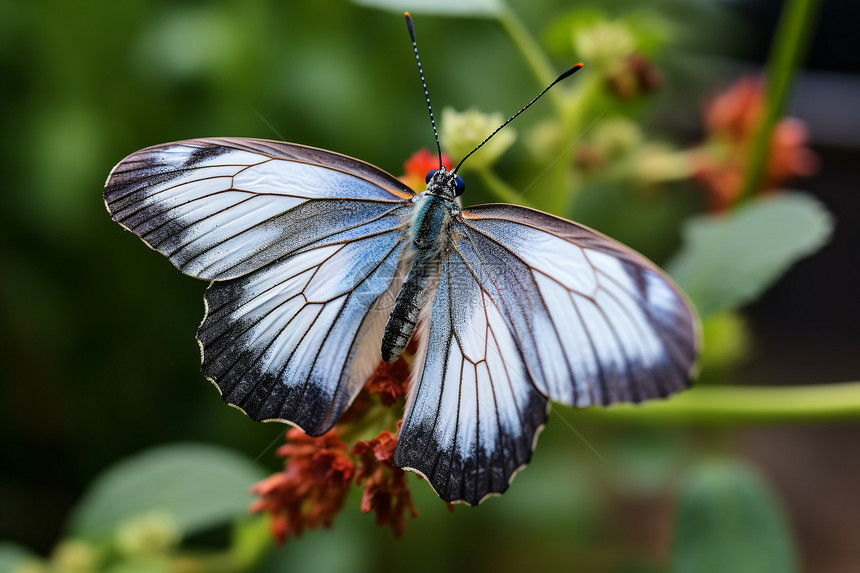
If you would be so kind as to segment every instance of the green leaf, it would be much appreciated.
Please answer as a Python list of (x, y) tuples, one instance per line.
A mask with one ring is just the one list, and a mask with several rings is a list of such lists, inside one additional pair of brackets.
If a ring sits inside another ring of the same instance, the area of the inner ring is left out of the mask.
[(819, 201), (807, 195), (794, 192), (785, 192), (778, 195), (761, 198), (746, 203), (727, 215), (698, 217), (688, 222), (684, 230), (684, 242), (681, 250), (667, 266), (668, 271), (691, 298), (702, 316), (722, 310), (735, 308), (756, 298), (786, 272), (794, 262), (817, 251), (829, 238), (833, 224), (830, 215)]
[(797, 571), (796, 558), (788, 525), (776, 498), (764, 481), (748, 466), (733, 461), (719, 460), (703, 464), (693, 470), (681, 492), (672, 558), (672, 572), (677, 573), (788, 573)]
[(71, 535), (84, 538), (107, 536), (120, 525), (136, 517), (155, 511), (167, 513), (184, 535), (191, 534), (226, 522), (244, 514), (252, 498), (248, 492), (249, 486), (264, 477), (265, 472), (244, 457), (225, 449), (199, 444), (178, 444), (152, 449), (115, 465), (97, 478), (72, 516), (69, 529)]
[(355, 3), (364, 6), (403, 13), (407, 11), (417, 14), (430, 14), (457, 17), (494, 17), (501, 13), (505, 7), (501, 0), (351, 0)]
[(35, 562), (40, 561), (38, 557), (26, 548), (15, 543), (0, 541), (0, 572), (7, 572), (14, 573), (16, 569), (24, 565), (29, 562)]

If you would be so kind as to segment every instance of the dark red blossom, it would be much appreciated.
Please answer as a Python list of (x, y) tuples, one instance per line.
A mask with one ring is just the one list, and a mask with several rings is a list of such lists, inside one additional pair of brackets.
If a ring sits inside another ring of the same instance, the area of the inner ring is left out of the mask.
[(405, 532), (405, 514), (407, 510), (413, 519), (419, 514), (412, 502), (405, 471), (395, 466), (393, 461), (397, 440), (393, 433), (383, 430), (378, 437), (368, 441), (359, 441), (353, 448), (353, 453), (359, 456), (361, 461), (355, 476), (355, 483), (364, 487), (361, 505), (362, 512), (375, 512), (377, 524), (384, 527), (390, 526), (398, 537)]
[(622, 66), (607, 78), (609, 89), (618, 97), (622, 99), (632, 99), (645, 96), (659, 89), (663, 81), (662, 71), (656, 67), (652, 61), (643, 55), (634, 52), (626, 58)]
[(392, 363), (380, 362), (376, 370), (369, 379), (365, 386), (369, 393), (379, 395), (381, 401), (384, 406), (389, 407), (393, 405), (400, 397), (405, 395), (407, 391), (410, 373), (408, 362), (401, 356)]
[(314, 438), (297, 429), (290, 429), (286, 434), (287, 443), (278, 449), (276, 454), (286, 458), (284, 471), (275, 474), (253, 485), (250, 491), (261, 497), (251, 505), (251, 512), (267, 512), (271, 517), (271, 534), (280, 545), (291, 535), (298, 536), (306, 529), (315, 529), (321, 525), (330, 526), (333, 519), (341, 510), (356, 466), (347, 453), (347, 445), (338, 439), (336, 429), (320, 437)]

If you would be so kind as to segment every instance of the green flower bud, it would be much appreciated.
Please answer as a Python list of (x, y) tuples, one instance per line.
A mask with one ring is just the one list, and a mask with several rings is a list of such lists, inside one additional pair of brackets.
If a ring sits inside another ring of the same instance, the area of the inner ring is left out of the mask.
[(123, 524), (118, 528), (116, 537), (118, 549), (123, 553), (130, 556), (139, 556), (163, 554), (178, 545), (181, 539), (181, 533), (171, 516), (165, 512), (151, 512), (129, 521)]
[(549, 120), (540, 123), (526, 135), (527, 145), (533, 157), (544, 163), (557, 154), (559, 149), (563, 148), (562, 132), (557, 120)]
[(658, 183), (685, 179), (691, 176), (691, 165), (687, 154), (676, 150), (667, 145), (659, 143), (648, 143), (639, 149), (635, 158), (635, 178), (645, 184)]
[(600, 153), (609, 158), (617, 158), (629, 154), (636, 148), (642, 144), (643, 136), (641, 129), (635, 122), (621, 117), (617, 117), (603, 121), (597, 125), (591, 138), (591, 143)]
[(633, 32), (627, 25), (617, 21), (601, 21), (588, 28), (577, 31), (573, 38), (574, 49), (580, 59), (588, 63), (589, 67), (593, 67), (605, 73), (612, 73), (623, 67), (627, 58), (633, 54), (636, 48), (636, 42)]
[(51, 570), (57, 573), (88, 573), (96, 571), (98, 566), (98, 557), (94, 548), (85, 542), (78, 540), (69, 540), (61, 543), (55, 548), (51, 559), (52, 563)]
[[(442, 112), (441, 121), (440, 139), (443, 147), (449, 155), (458, 159), (462, 159), (504, 122), (505, 118), (501, 113), (488, 114), (472, 109), (461, 113), (447, 106)], [(516, 140), (516, 133), (511, 127), (507, 127), (496, 135), (463, 165), (476, 169), (490, 167)]]

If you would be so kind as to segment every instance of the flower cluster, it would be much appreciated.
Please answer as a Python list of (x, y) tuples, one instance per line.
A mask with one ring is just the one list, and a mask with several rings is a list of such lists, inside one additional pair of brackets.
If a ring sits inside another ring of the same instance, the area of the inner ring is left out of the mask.
[(399, 359), (389, 364), (384, 362), (380, 363), (373, 375), (368, 381), (366, 385), (366, 389), (368, 393), (378, 395), (383, 406), (388, 407), (393, 406), (398, 399), (406, 394), (410, 372), (408, 364), (405, 359)]
[(198, 558), (181, 554), (179, 550), (182, 539), (182, 530), (169, 511), (152, 510), (121, 521), (110, 534), (101, 536), (96, 540), (87, 537), (63, 539), (45, 559), (33, 556), (22, 560), (17, 566), (0, 565), (0, 570), (15, 573), (96, 573), (104, 571), (201, 571), (202, 563)]
[[(731, 206), (741, 193), (748, 165), (751, 147), (765, 110), (766, 101), (762, 82), (756, 77), (744, 77), (713, 99), (704, 111), (704, 121), (707, 134), (706, 140), (694, 156), (695, 180), (706, 190), (711, 210), (723, 210)], [(777, 123), (772, 132), (766, 169), (760, 190), (769, 191), (776, 190), (785, 182), (795, 177), (812, 175), (816, 170), (818, 162), (814, 153), (806, 147), (807, 134), (803, 123), (793, 118), (783, 118)]]
[(658, 90), (663, 81), (662, 73), (647, 56), (637, 53), (632, 53), (625, 58), (620, 66), (607, 75), (607, 84), (612, 93), (618, 98), (627, 100), (639, 98)]
[(573, 33), (573, 45), (575, 53), (584, 61), (604, 73), (611, 74), (617, 73), (630, 56), (635, 55), (637, 48), (637, 39), (633, 30), (623, 22), (616, 20), (597, 19), (589, 25)]
[(368, 441), (359, 441), (353, 448), (352, 453), (360, 457), (361, 463), (355, 481), (357, 485), (365, 485), (361, 503), (361, 511), (367, 513), (372, 511), (376, 513), (376, 521), (379, 526), (392, 528), (396, 536), (401, 536), (405, 530), (405, 513), (409, 512), (412, 518), (417, 517), (418, 513), (412, 502), (404, 470), (394, 465), (393, 460), (397, 439), (393, 433), (383, 430), (378, 437)]
[[(462, 159), (480, 144), (497, 128), (506, 120), (502, 113), (484, 113), (475, 109), (459, 112), (450, 107), (446, 107), (442, 111), (440, 138), (443, 146), (456, 158)], [(479, 152), (472, 156), (467, 164), (469, 169), (479, 170), (487, 168), (496, 162), (501, 156), (515, 141), (517, 137), (516, 131), (510, 126), (495, 135)]]
[(272, 536), (281, 544), (291, 535), (298, 536), (306, 529), (315, 529), (321, 525), (330, 526), (334, 518), (342, 509), (350, 481), (355, 471), (355, 464), (347, 453), (347, 445), (340, 440), (336, 428), (317, 438), (308, 436), (298, 429), (289, 429), (286, 434), (287, 443), (278, 449), (277, 455), (286, 458), (284, 471), (274, 474), (252, 486), (251, 492), (261, 497), (251, 505), (251, 512), (265, 512), (270, 515)]
[[(396, 434), (384, 428), (375, 438), (365, 441), (357, 440), (350, 450), (343, 438), (361, 432), (368, 421), (385, 420), (393, 408), (402, 408), (409, 376), (408, 362), (402, 356), (390, 364), (381, 362), (363, 390), (335, 428), (320, 437), (310, 437), (297, 428), (286, 431), (286, 444), (277, 449), (277, 455), (285, 458), (284, 469), (255, 484), (250, 491), (260, 497), (250, 507), (251, 512), (269, 514), (272, 536), (280, 545), (292, 536), (299, 536), (303, 531), (330, 526), (344, 506), (347, 495), (353, 484), (364, 488), (360, 509), (366, 513), (375, 512), (378, 526), (391, 527), (398, 537), (405, 531), (405, 516), (417, 517), (417, 511), (412, 502), (405, 472), (394, 465), (393, 458), (397, 441)], [(405, 353), (414, 352), (414, 344)]]

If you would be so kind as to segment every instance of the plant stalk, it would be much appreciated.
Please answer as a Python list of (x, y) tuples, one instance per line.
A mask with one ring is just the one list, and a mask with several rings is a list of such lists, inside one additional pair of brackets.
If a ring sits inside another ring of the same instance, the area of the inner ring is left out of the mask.
[(605, 408), (567, 409), (571, 417), (600, 421), (655, 425), (678, 424), (702, 426), (720, 426), (832, 422), (860, 418), (860, 381), (845, 383), (780, 387), (716, 386), (700, 386), (665, 400), (647, 402), (639, 405), (621, 404)]
[(773, 130), (785, 110), (797, 70), (805, 54), (815, 23), (819, 0), (787, 0), (780, 16), (775, 36), (768, 59), (766, 77), (766, 105), (750, 153), (750, 159), (740, 200), (744, 200), (752, 196), (761, 187), (767, 170)]

